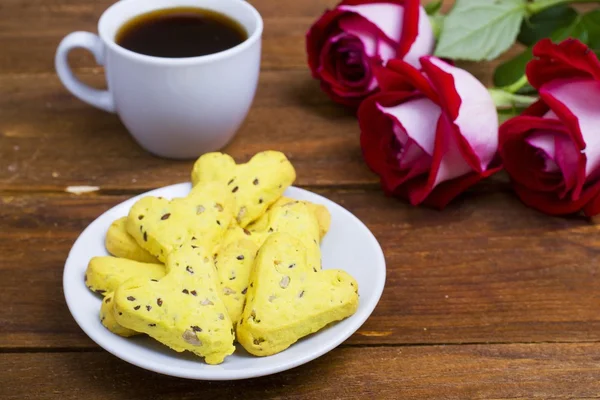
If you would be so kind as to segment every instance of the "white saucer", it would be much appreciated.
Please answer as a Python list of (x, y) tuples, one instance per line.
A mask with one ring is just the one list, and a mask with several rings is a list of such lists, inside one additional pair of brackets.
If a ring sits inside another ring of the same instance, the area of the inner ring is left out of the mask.
[(154, 190), (128, 200), (107, 211), (87, 227), (79, 237), (72, 248), (66, 262), (63, 279), (64, 294), (70, 311), (77, 323), (90, 338), (109, 352), (130, 363), (149, 370), (168, 375), (192, 379), (211, 380), (236, 380), (267, 375), (290, 369), (310, 361), (335, 348), (355, 332), (371, 314), (379, 300), (384, 287), (386, 271), (384, 255), (378, 242), (366, 226), (348, 211), (326, 198), (302, 189), (291, 187), (284, 193), (287, 197), (326, 205), (332, 216), (331, 229), (322, 241), (322, 257), (324, 269), (343, 269), (352, 275), (359, 284), (360, 306), (354, 315), (301, 340), (281, 353), (266, 357), (254, 357), (245, 352), (238, 343), (235, 353), (219, 365), (207, 365), (201, 359), (189, 353), (177, 353), (148, 337), (123, 338), (109, 332), (101, 323), (98, 316), (102, 298), (89, 290), (84, 283), (85, 270), (91, 257), (108, 255), (104, 245), (105, 234), (110, 224), (116, 219), (127, 215), (130, 208), (139, 198), (149, 195), (171, 198), (186, 196), (191, 187), (188, 182)]

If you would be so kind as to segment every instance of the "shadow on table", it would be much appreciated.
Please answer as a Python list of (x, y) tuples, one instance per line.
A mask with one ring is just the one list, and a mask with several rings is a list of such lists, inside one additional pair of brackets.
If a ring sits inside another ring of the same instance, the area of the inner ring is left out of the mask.
[(320, 85), (318, 81), (311, 78), (308, 72), (302, 78), (286, 83), (285, 91), (287, 96), (297, 105), (304, 108), (309, 109), (313, 112), (323, 117), (334, 118), (346, 117), (351, 118), (355, 118), (355, 113), (354, 111), (336, 103), (332, 100), (320, 89)]

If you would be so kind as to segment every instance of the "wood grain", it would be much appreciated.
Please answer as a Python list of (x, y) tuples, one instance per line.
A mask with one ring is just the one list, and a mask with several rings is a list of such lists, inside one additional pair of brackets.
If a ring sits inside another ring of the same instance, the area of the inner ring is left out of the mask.
[(0, 396), (3, 400), (42, 399), (149, 399), (154, 398), (183, 400), (190, 399), (312, 399), (317, 398), (340, 399), (585, 399), (600, 398), (600, 343), (588, 344), (500, 345), (472, 346), (437, 346), (394, 348), (339, 348), (308, 364), (274, 376), (235, 382), (199, 382), (167, 377), (139, 369), (122, 361), (107, 353), (0, 354)]
[[(0, 77), (0, 85), (6, 94), (0, 97), (0, 190), (61, 190), (70, 185), (86, 185), (99, 186), (105, 189), (142, 189), (161, 186), (188, 180), (192, 162), (176, 162), (155, 157), (142, 150), (129, 135), (116, 116), (92, 108), (67, 93), (55, 76), (46, 74), (23, 77)], [(327, 100), (307, 71), (275, 71), (262, 73), (257, 97), (246, 121), (235, 139), (225, 150), (239, 160), (246, 160), (257, 152), (269, 149), (284, 151), (290, 158), (298, 171), (300, 185), (372, 184), (378, 181), (362, 161), (358, 138), (359, 130), (355, 118), (347, 111)], [(89, 76), (96, 82), (102, 77)]]
[[(18, 15), (20, 18), (1, 18), (0, 23), (0, 48), (5, 49), (0, 56), (0, 73), (27, 74), (54, 71), (53, 59), (56, 48), (61, 39), (70, 32), (78, 30), (97, 32), (97, 23), (103, 11), (115, 1), (106, 0), (82, 2), (81, 0), (3, 0), (1, 12), (5, 15)], [(276, 69), (305, 68), (306, 64), (304, 37), (306, 32), (317, 16), (321, 15), (327, 7), (335, 5), (337, 1), (307, 0), (295, 2), (274, 2), (270, 0), (257, 0), (252, 2), (262, 15), (265, 23), (263, 39), (263, 55), (262, 65), (264, 69)], [(77, 69), (96, 67), (91, 55), (83, 51), (76, 51), (71, 58), (73, 67)]]
[[(283, 150), (298, 168), (298, 185), (308, 187), (341, 204), (366, 223), (383, 246), (388, 266), (387, 285), (380, 303), (369, 321), (339, 348), (309, 364), (278, 375), (240, 382), (196, 382), (156, 375), (128, 364), (99, 349), (77, 326), (67, 310), (61, 287), (64, 262), (77, 235), (96, 217), (119, 202), (148, 189), (188, 180), (191, 163), (162, 160), (146, 153), (132, 140), (116, 116), (98, 111), (74, 98), (63, 88), (54, 73), (53, 56), (60, 39), (74, 30), (96, 31), (98, 16), (115, 0), (1, 0), (0, 11), (0, 203), (0, 399), (198, 399), (310, 399), (323, 396), (334, 399), (439, 399), (519, 399), (600, 398), (600, 278), (597, 267), (600, 255), (599, 228), (582, 218), (552, 218), (523, 207), (511, 192), (505, 175), (499, 174), (475, 187), (442, 212), (410, 206), (382, 195), (376, 178), (362, 162), (355, 116), (329, 101), (309, 75), (304, 48), (304, 34), (312, 22), (337, 0), (274, 1), (252, 0), (265, 19), (262, 69), (258, 92), (251, 112), (235, 140), (225, 150), (242, 162), (261, 149)], [(85, 51), (74, 51), (69, 60), (81, 79), (97, 87), (104, 86), (103, 71)], [(495, 66), (521, 50), (517, 45), (493, 63), (460, 63), (488, 86)], [(99, 192), (76, 197), (63, 191), (70, 185), (100, 186)]]
[[(524, 207), (508, 192), (473, 191), (443, 212), (408, 206), (393, 199), (386, 198), (378, 191), (323, 189), (317, 191), (347, 208), (368, 225), (380, 242), (386, 255), (388, 274), (386, 288), (380, 303), (370, 319), (347, 343), (354, 345), (373, 344), (522, 342), (551, 342), (600, 341), (600, 277), (597, 272), (600, 243), (597, 227), (582, 219), (551, 218)], [(62, 268), (71, 245), (86, 225), (107, 209), (130, 196), (106, 196), (24, 195), (0, 197), (0, 254), (0, 302), (12, 305), (0, 308), (0, 348), (95, 347), (74, 323), (64, 303), (61, 290)]]
[[(19, 14), (21, 19), (0, 19), (0, 48), (7, 49), (0, 53), (0, 190), (61, 190), (68, 185), (90, 185), (112, 190), (117, 188), (138, 190), (162, 186), (173, 182), (187, 180), (191, 163), (159, 159), (147, 153), (136, 144), (116, 117), (93, 108), (70, 95), (55, 76), (52, 63), (53, 51), (61, 36), (72, 30), (83, 29), (92, 30), (99, 15), (111, 2), (84, 2), (78, 0), (26, 1), (3, 1), (3, 12)], [(269, 0), (259, 0), (254, 3), (267, 19), (263, 54), (266, 71), (262, 73), (255, 104), (236, 138), (225, 150), (240, 160), (245, 160), (258, 151), (272, 149), (284, 151), (294, 161), (299, 173), (298, 185), (374, 185), (378, 181), (363, 163), (358, 140), (359, 128), (353, 115), (330, 101), (319, 89), (317, 82), (311, 79), (305, 60), (303, 37), (309, 25), (331, 2), (319, 0), (280, 3)], [(102, 69), (94, 66), (91, 60), (80, 61), (75, 57), (72, 65), (82, 70), (81, 80), (102, 87), (104, 80)], [(470, 69), (481, 79), (489, 81), (490, 69), (487, 65), (471, 65)], [(38, 21), (27, 30), (21, 29), (24, 20)], [(275, 56), (281, 59), (268, 61)]]

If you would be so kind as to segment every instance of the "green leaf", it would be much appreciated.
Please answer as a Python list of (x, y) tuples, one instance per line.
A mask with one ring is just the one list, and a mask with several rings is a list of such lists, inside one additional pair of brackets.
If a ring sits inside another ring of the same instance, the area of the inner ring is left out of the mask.
[(493, 79), (495, 87), (501, 87), (510, 85), (520, 79), (524, 74), (526, 65), (533, 57), (532, 48), (530, 47), (515, 57), (499, 65), (495, 70)]
[(551, 35), (553, 41), (558, 42), (571, 37), (578, 39), (587, 45), (595, 51), (600, 50), (600, 10), (594, 10), (580, 16), (569, 25), (558, 30)]
[(443, 1), (444, 0), (435, 0), (425, 5), (424, 8), (427, 14), (431, 16), (437, 14), (441, 8)]
[[(600, 10), (595, 10), (579, 16), (567, 26), (561, 27), (549, 36), (556, 44), (570, 37), (578, 39), (590, 47), (596, 54), (600, 54)], [(512, 59), (500, 64), (494, 73), (494, 85), (497, 87), (507, 86), (513, 83), (523, 76), (526, 64), (533, 58), (532, 47), (530, 47)], [(531, 88), (524, 88), (518, 92), (524, 94), (531, 93)]]
[(526, 11), (526, 0), (457, 0), (454, 7), (445, 19), (443, 29), (435, 52), (436, 56), (449, 58), (475, 61), (492, 60), (511, 47), (515, 40)]
[(571, 7), (566, 5), (559, 5), (540, 12), (527, 19), (523, 20), (517, 40), (526, 45), (531, 46), (541, 39), (549, 36), (554, 32), (561, 28), (567, 27), (573, 23), (578, 17), (577, 11)]
[(588, 46), (596, 52), (600, 50), (600, 10), (597, 9), (584, 14), (581, 18), (580, 24), (585, 28), (583, 28), (588, 34), (584, 41)]

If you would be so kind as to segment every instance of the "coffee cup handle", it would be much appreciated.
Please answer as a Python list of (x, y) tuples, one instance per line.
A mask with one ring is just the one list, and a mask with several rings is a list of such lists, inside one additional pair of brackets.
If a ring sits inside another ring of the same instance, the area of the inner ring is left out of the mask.
[(75, 48), (82, 48), (88, 50), (94, 55), (96, 62), (100, 65), (104, 65), (104, 46), (100, 38), (96, 35), (88, 32), (78, 31), (69, 34), (62, 40), (57, 49), (55, 56), (55, 67), (58, 75), (64, 86), (75, 96), (81, 100), (93, 106), (109, 112), (115, 112), (115, 106), (112, 94), (106, 90), (97, 90), (83, 83), (75, 77), (68, 63), (68, 55), (71, 50)]

